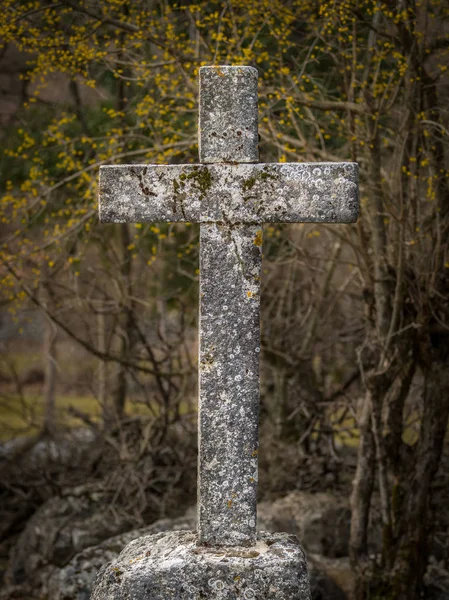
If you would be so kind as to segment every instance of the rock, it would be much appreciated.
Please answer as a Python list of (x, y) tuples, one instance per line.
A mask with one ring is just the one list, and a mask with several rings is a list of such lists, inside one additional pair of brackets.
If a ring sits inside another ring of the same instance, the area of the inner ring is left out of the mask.
[[(89, 470), (90, 455), (95, 453), (92, 449), (94, 436), (92, 431), (87, 429), (77, 429), (69, 432), (60, 432), (57, 436), (51, 437), (41, 433), (34, 435), (18, 437), (0, 444), (0, 478), (2, 482), (0, 493), (1, 516), (0, 521), (0, 582), (5, 577), (7, 565), (11, 551), (27, 528), (29, 521), (40, 507), (55, 494), (55, 482), (61, 489), (67, 481), (69, 485), (73, 480), (83, 481), (83, 474)], [(24, 560), (28, 561), (28, 548), (24, 545)], [(24, 569), (18, 568), (18, 573)]]
[(124, 533), (113, 537), (96, 546), (90, 547), (77, 554), (63, 569), (52, 569), (48, 582), (43, 591), (48, 600), (89, 600), (93, 582), (97, 573), (104, 564), (115, 560), (124, 547), (133, 540), (145, 535), (154, 534), (170, 530), (188, 529), (192, 528), (194, 519), (190, 517), (182, 517), (175, 519), (162, 519), (157, 521), (150, 526)]
[(76, 465), (81, 455), (96, 439), (93, 431), (86, 428), (78, 428), (61, 434), (56, 437), (44, 436), (40, 434), (36, 436), (23, 436), (17, 437), (0, 444), (0, 464), (10, 461), (14, 461), (15, 466), (19, 466), (23, 469), (39, 469), (48, 468), (49, 463), (62, 464), (68, 467)]
[(311, 582), (312, 596), (312, 600), (356, 600), (356, 581), (355, 574), (350, 565), (349, 558), (345, 557), (339, 558), (329, 558), (316, 554), (308, 554), (307, 557)]
[(426, 587), (426, 597), (430, 600), (449, 600), (449, 571), (445, 568), (444, 561), (437, 561), (431, 556), (424, 579)]
[(6, 578), (10, 584), (20, 584), (27, 580), (33, 580), (35, 586), (38, 586), (43, 570), (49, 565), (64, 567), (75, 554), (87, 547), (95, 545), (129, 528), (129, 521), (119, 518), (105, 507), (100, 491), (96, 493), (90, 488), (89, 492), (63, 497), (54, 497), (39, 507), (29, 521), (12, 550)]
[(101, 223), (184, 222), (242, 224), (258, 224), (278, 222), (292, 223), (301, 222), (351, 223), (356, 221), (358, 216), (358, 166), (354, 163), (263, 163), (243, 164), (217, 163), (197, 165), (103, 165), (100, 170), (100, 191), (99, 214)]
[(199, 383), (200, 395), (198, 423), (198, 474), (199, 517), (198, 532), (201, 543), (212, 546), (250, 546), (256, 541), (257, 510), (259, 392), (260, 316), (261, 228), (253, 225), (232, 227), (212, 224), (202, 226), (200, 232), (200, 260), (201, 270), (200, 293), (201, 302), (199, 342)]
[[(196, 526), (196, 506), (191, 506), (183, 517), (159, 520), (148, 526), (121, 533), (126, 527), (126, 523), (116, 523), (106, 514), (100, 492), (96, 494), (92, 492), (66, 498), (55, 498), (45, 503), (30, 520), (12, 552), (9, 570), (9, 582), (18, 584), (28, 580), (33, 580), (35, 590), (41, 588), (50, 600), (84, 600), (90, 589), (96, 573), (104, 564), (116, 559), (121, 550), (132, 540), (144, 535), (149, 535), (172, 530), (193, 530)], [(259, 504), (259, 528), (263, 527), (272, 532), (282, 530), (298, 536), (310, 559), (310, 566), (312, 582), (312, 596), (313, 600), (340, 598), (342, 593), (351, 598), (350, 568), (347, 559), (331, 560), (319, 555), (341, 556), (347, 545), (347, 530), (343, 527), (345, 515), (349, 517), (346, 501), (329, 494), (313, 494), (296, 491), (272, 503), (264, 502)]]
[(325, 572), (312, 568), (311, 568), (309, 563), (309, 574), (311, 590), (312, 600), (348, 600), (345, 594), (336, 584), (332, 579), (327, 576)]
[[(143, 429), (149, 421), (133, 419), (125, 422), (120, 430), (120, 444), (116, 445), (100, 436), (95, 437), (90, 430), (78, 430), (56, 438), (37, 436), (32, 440), (22, 439), (0, 446), (0, 466), (3, 475), (7, 472), (1, 498), (3, 514), (7, 514), (6, 522), (0, 522), (0, 537), (6, 538), (4, 525), (9, 527), (7, 540), (0, 545), (0, 572), (4, 562), (7, 572), (1, 574), (4, 585), (20, 587), (31, 581), (34, 594), (45, 584), (49, 572), (65, 567), (73, 557), (85, 548), (98, 545), (105, 540), (146, 523), (154, 522), (160, 508), (150, 492), (146, 499), (145, 508), (140, 515), (141, 522), (137, 521), (133, 509), (128, 510), (127, 500), (132, 503), (135, 493), (141, 493), (140, 482), (134, 481), (118, 497), (117, 481), (122, 482), (121, 444), (126, 447), (128, 461), (139, 451), (139, 456), (135, 463), (135, 471), (143, 473), (154, 468), (167, 472), (171, 458), (168, 451), (155, 468), (152, 453), (141, 453), (140, 447)], [(187, 488), (193, 489), (194, 476), (186, 469), (178, 490), (172, 489), (164, 498), (167, 511), (175, 512), (180, 504), (179, 496), (185, 497)], [(176, 451), (188, 450), (191, 443), (184, 427)], [(171, 440), (178, 439), (178, 433), (171, 435)], [(85, 480), (82, 486), (74, 487), (78, 482)], [(24, 495), (24, 490), (36, 493)], [(31, 598), (27, 591), (23, 597)], [(56, 489), (60, 495), (54, 498)]]
[(351, 514), (347, 500), (327, 493), (311, 493), (299, 491), (294, 491), (286, 496), (271, 503), (267, 502), (260, 503), (258, 507), (258, 515), (259, 527), (271, 531), (283, 531), (296, 535), (300, 540), (306, 551), (334, 558), (348, 556), (348, 545), (350, 521)]
[[(143, 536), (161, 532), (194, 529), (196, 521), (196, 507), (190, 507), (185, 516), (175, 519), (162, 519), (149, 526), (119, 535), (107, 540), (96, 546), (87, 548), (78, 554), (62, 569), (53, 569), (48, 586), (43, 590), (49, 600), (84, 600), (88, 598), (97, 572), (107, 563), (114, 561), (125, 546), (131, 541)], [(308, 560), (312, 600), (353, 600), (354, 577), (350, 568), (348, 559), (329, 559), (313, 554), (308, 556)]]
[[(68, 565), (61, 569), (54, 569), (50, 576), (47, 591), (47, 597), (52, 600), (89, 600), (93, 581), (96, 573), (105, 561), (111, 561), (115, 559), (123, 546), (123, 542), (132, 541), (135, 531), (128, 535), (126, 540), (121, 536), (114, 537), (104, 543), (91, 547), (85, 549), (71, 560)], [(120, 542), (116, 542), (120, 538)]]
[(199, 151), (200, 161), (204, 163), (230, 162), (257, 163), (259, 159), (258, 144), (258, 98), (257, 94), (258, 78), (257, 68), (249, 67), (233, 67), (227, 66), (211, 67), (206, 66), (199, 69), (199, 124), (198, 129)]
[(130, 543), (121, 553), (116, 562), (103, 566), (95, 580), (91, 600), (197, 600), (208, 598), (235, 600), (240, 597), (249, 600), (260, 598), (267, 600), (311, 600), (305, 556), (296, 538), (285, 534), (260, 533), (255, 547), (211, 548), (197, 545), (197, 534), (188, 531), (162, 533), (139, 538)]

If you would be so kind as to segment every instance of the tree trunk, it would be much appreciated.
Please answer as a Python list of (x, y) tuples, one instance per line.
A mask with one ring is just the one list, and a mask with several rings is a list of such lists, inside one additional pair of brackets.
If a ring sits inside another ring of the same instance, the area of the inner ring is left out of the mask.
[[(99, 403), (103, 411), (104, 411), (107, 401), (107, 388), (108, 368), (107, 361), (100, 358), (98, 368), (98, 383), (97, 394)], [(101, 307), (97, 315), (98, 339), (98, 350), (106, 355), (107, 349), (107, 337), (105, 313), (103, 307)]]
[[(55, 398), (56, 378), (56, 343), (58, 330), (56, 325), (47, 314), (44, 314), (43, 354), (44, 360), (44, 375), (43, 398), (44, 407), (43, 424), (43, 431), (51, 435), (54, 434), (56, 427), (56, 402)], [(42, 266), (42, 283), (41, 294), (42, 302), (46, 309), (51, 313), (54, 306), (54, 300), (50, 284), (50, 277), (45, 261)]]
[(43, 352), (45, 361), (44, 378), (44, 390), (43, 394), (44, 404), (44, 430), (46, 433), (53, 434), (56, 428), (56, 407), (55, 398), (56, 376), (56, 353), (57, 327), (46, 315), (45, 320), (45, 326)]
[[(372, 405), (371, 390), (367, 389), (363, 402), (362, 410), (358, 424), (360, 432), (360, 439), (358, 449), (356, 473), (353, 482), (353, 488), (350, 500), (351, 512), (351, 520), (349, 546), (350, 559), (352, 566), (356, 572), (359, 583), (364, 580), (364, 572), (368, 558), (367, 546), (368, 540), (368, 528), (372, 493), (374, 484), (375, 462), (375, 446), (371, 423)], [(363, 597), (360, 593), (357, 597)]]
[(428, 508), (431, 492), (431, 486), (438, 469), (448, 425), (449, 411), (449, 401), (447, 396), (449, 388), (449, 364), (445, 364), (440, 360), (434, 360), (425, 374), (425, 384), (423, 396), (424, 407), (419, 438), (417, 445), (415, 467), (410, 475), (402, 510), (398, 518), (398, 541), (395, 553), (395, 560), (392, 572), (394, 585), (395, 600), (407, 600), (422, 597), (422, 582), (428, 559), (427, 541), (428, 537)]
[(104, 420), (106, 429), (117, 425), (123, 417), (127, 394), (127, 368), (119, 361), (129, 359), (130, 344), (133, 328), (133, 322), (132, 313), (133, 307), (131, 299), (132, 295), (132, 256), (129, 249), (130, 243), (129, 229), (127, 224), (118, 225), (119, 231), (120, 281), (120, 293), (115, 331), (115, 353), (117, 357), (116, 367), (112, 379), (110, 394), (110, 398), (105, 404)]

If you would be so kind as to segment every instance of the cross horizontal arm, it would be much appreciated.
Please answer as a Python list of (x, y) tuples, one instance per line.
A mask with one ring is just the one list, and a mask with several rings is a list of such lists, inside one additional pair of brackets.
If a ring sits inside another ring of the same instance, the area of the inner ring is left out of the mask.
[(356, 222), (358, 215), (358, 163), (311, 163), (233, 164), (225, 163), (202, 165), (139, 165), (103, 166), (100, 171), (100, 200), (99, 213), (101, 222), (189, 222), (233, 224), (237, 223), (258, 224), (269, 222)]

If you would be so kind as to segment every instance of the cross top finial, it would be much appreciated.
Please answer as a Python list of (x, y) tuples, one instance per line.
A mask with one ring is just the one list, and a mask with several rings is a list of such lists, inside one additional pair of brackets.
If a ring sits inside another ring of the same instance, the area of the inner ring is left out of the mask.
[(258, 163), (258, 97), (257, 93), (258, 73), (255, 68), (248, 66), (220, 66), (212, 67), (208, 66), (199, 68), (199, 122), (198, 133), (200, 162), (205, 163), (230, 162), (235, 163)]

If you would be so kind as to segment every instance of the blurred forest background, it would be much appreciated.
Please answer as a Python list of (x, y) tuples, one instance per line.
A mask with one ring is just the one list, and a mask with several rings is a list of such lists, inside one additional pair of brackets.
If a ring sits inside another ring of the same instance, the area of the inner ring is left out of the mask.
[(198, 226), (186, 224), (99, 225), (96, 215), (99, 166), (107, 163), (197, 163), (197, 68), (214, 64), (253, 65), (259, 69), (260, 147), (261, 162), (356, 161), (360, 164), (361, 216), (357, 225), (282, 225), (265, 227), (262, 293), (262, 377), (260, 475), (261, 525), (298, 533), (309, 555), (315, 600), (335, 598), (404, 600), (449, 598), (449, 171), (449, 5), (442, 0), (239, 0), (184, 2), (167, 0), (2, 0), (0, 26), (0, 103), (1, 135), (0, 344), (0, 566), (3, 598), (86, 599), (93, 571), (120, 549), (105, 543), (133, 529), (191, 524), (196, 492), (196, 420), (198, 269)]

